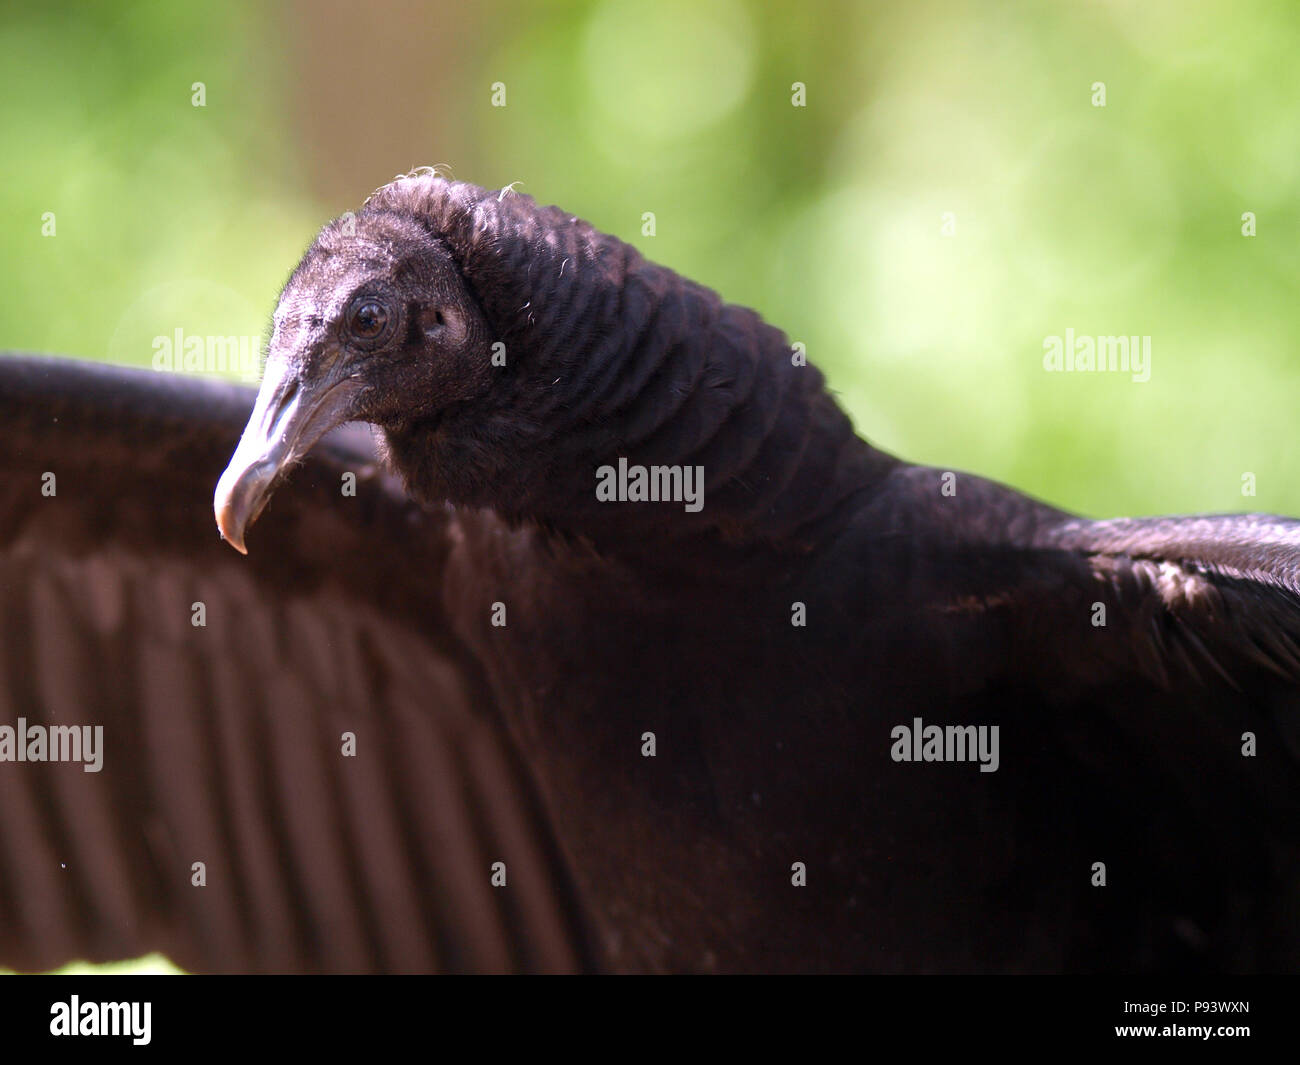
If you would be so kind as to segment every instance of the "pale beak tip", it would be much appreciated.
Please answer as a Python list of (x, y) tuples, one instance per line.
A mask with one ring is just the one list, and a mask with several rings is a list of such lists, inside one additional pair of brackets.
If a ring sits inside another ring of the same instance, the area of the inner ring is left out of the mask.
[(215, 509), (217, 526), (221, 538), (243, 555), (248, 555), (244, 537), (244, 531), (236, 520), (231, 503), (227, 500), (218, 503)]
[(282, 366), (265, 377), (237, 448), (215, 486), (213, 512), (222, 538), (241, 554), (247, 555), (245, 535), (261, 514), (283, 473), (305, 455), (326, 432), (349, 418), (359, 386), (352, 378), (321, 386), (306, 385)]
[(224, 532), (221, 534), (222, 538), (241, 554), (247, 556), (248, 552), (246, 547), (243, 541), (237, 538), (228, 537)]

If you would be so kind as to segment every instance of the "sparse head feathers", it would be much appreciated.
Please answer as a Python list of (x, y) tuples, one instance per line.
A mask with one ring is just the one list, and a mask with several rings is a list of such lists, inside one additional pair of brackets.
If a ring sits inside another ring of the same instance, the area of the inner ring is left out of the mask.
[[(555, 206), (541, 206), (529, 195), (453, 181), (430, 169), (397, 178), (374, 192), (359, 212), (338, 218), (323, 230), (284, 291), (282, 309), (336, 321), (375, 293), (390, 329), (386, 345), (365, 346), (348, 371), (368, 384), (360, 415), (387, 429), (390, 453), (417, 494), (581, 522), (589, 510), (603, 523), (616, 508), (593, 505), (589, 472), (624, 455), (642, 455), (648, 461), (706, 465), (716, 479), (715, 507), (698, 522), (725, 524), (734, 537), (761, 520), (772, 537), (784, 537), (829, 509), (858, 482), (860, 461), (841, 458), (846, 450), (867, 455), (813, 367), (792, 362), (787, 339), (750, 309), (725, 303), (718, 294), (642, 257), (635, 248)], [(469, 323), (464, 344), (423, 341), (441, 317)], [(803, 466), (783, 507), (771, 505)], [(303, 341), (325, 351), (328, 342), (306, 335)]]
[(449, 179), (432, 170), (421, 170), (398, 178), (374, 192), (356, 218), (359, 231), (387, 212), (415, 220), (431, 237), (444, 241), (501, 339), (509, 347), (524, 341), (526, 333), (532, 333), (528, 346), (538, 337), (544, 338), (571, 309), (592, 313), (606, 300), (582, 300), (583, 293), (621, 285), (629, 269), (641, 260), (636, 250), (556, 207), (540, 206), (531, 196), (512, 190), (509, 195)]

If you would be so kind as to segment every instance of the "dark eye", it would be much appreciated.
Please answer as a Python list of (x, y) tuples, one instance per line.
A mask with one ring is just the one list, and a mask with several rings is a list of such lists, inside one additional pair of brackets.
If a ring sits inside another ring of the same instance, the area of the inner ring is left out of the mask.
[(362, 340), (374, 340), (384, 332), (388, 322), (388, 313), (382, 304), (372, 298), (361, 298), (355, 302), (350, 312), (349, 329), (353, 336)]

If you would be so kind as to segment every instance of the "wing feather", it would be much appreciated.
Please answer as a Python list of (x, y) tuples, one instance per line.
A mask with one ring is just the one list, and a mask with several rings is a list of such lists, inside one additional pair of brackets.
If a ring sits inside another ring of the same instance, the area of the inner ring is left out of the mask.
[[(455, 636), (441, 594), (453, 513), (416, 508), (377, 468), (365, 434), (330, 439), (275, 498), (247, 560), (220, 543), (211, 517), (211, 490), (252, 406), (252, 391), (230, 385), (44, 359), (0, 359), (0, 617), (0, 725), (102, 725), (102, 770), (89, 774), (77, 763), (0, 762), (0, 964), (34, 971), (76, 959), (105, 960), (162, 951), (185, 969), (200, 971), (429, 971), (575, 970), (592, 965), (582, 913), (526, 767), (502, 730), (481, 667)], [(338, 491), (346, 471), (359, 475), (355, 498)], [(491, 865), (506, 862), (507, 886), (491, 886)], [(46, 472), (55, 474), (55, 495), (41, 495)], [(355, 737), (355, 757), (344, 757), (345, 732)], [(194, 884), (197, 862), (203, 863), (205, 887)]]

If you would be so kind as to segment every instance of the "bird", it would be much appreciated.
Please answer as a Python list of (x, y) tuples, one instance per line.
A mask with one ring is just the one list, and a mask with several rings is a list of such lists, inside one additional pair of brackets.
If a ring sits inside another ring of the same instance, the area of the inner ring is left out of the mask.
[(907, 463), (860, 437), (818, 371), (780, 329), (559, 208), (418, 170), (393, 180), (319, 233), (279, 294), (260, 387), (34, 356), (0, 359), (1, 726), (12, 725), (11, 756), (40, 728), (101, 726), (100, 763), (7, 758), (0, 731), (0, 965), (31, 970), (160, 951), (191, 972), (1085, 973), (1295, 971), (1300, 952), (1300, 522), (1262, 514), (1087, 520), (972, 474)]

